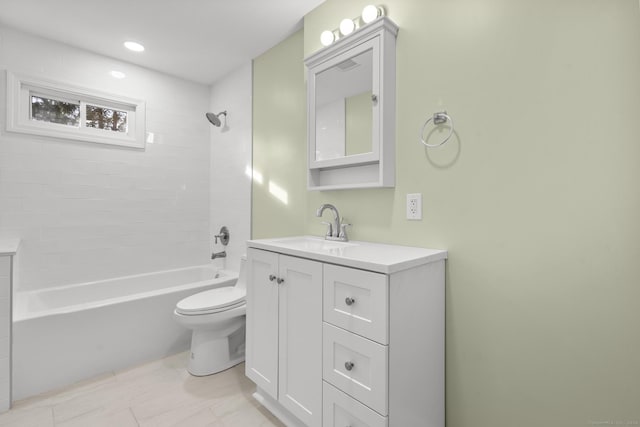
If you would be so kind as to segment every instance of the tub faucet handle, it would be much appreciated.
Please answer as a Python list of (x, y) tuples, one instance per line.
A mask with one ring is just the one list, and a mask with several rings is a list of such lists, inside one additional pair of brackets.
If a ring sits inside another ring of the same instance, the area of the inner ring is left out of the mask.
[(218, 242), (218, 238), (220, 238), (220, 241), (223, 246), (225, 246), (229, 243), (230, 235), (228, 228), (226, 226), (222, 226), (218, 235), (214, 235), (216, 245)]

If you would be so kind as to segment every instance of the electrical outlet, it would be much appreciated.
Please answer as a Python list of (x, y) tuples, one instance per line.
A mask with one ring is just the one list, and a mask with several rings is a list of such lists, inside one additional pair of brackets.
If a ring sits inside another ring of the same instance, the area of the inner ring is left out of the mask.
[(409, 220), (422, 220), (422, 197), (421, 193), (416, 193), (412, 194), (406, 194), (406, 218)]

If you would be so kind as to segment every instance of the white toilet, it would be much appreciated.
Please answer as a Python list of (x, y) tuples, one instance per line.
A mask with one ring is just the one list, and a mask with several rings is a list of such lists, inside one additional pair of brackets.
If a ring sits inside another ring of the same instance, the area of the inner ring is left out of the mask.
[(205, 291), (188, 297), (178, 302), (174, 311), (174, 315), (178, 322), (185, 327), (192, 330), (192, 338), (190, 355), (187, 369), (192, 375), (199, 376), (210, 375), (227, 369), (244, 361), (245, 341), (246, 285), (246, 274), (245, 269), (246, 257), (241, 257), (239, 276), (235, 285)]

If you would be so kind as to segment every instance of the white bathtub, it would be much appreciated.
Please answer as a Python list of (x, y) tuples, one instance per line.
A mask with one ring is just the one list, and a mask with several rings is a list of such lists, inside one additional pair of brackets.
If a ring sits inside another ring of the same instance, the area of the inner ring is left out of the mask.
[(104, 373), (125, 368), (189, 349), (190, 331), (179, 326), (173, 318), (173, 310), (180, 299), (204, 290), (234, 284), (238, 276), (237, 272), (217, 270), (209, 265), (185, 268), (26, 292), (18, 292), (14, 294), (13, 323), (12, 400), (17, 400), (57, 388)]

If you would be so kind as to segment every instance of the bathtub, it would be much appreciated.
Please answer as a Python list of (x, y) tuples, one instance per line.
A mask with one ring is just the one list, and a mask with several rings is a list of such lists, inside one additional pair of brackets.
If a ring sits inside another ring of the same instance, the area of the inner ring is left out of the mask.
[(39, 290), (14, 293), (13, 320), (12, 400), (17, 400), (61, 387), (108, 372), (122, 369), (177, 353), (188, 349), (191, 332), (179, 326), (173, 318), (173, 311), (178, 300), (201, 291), (234, 284), (238, 276), (237, 272), (216, 269), (211, 266), (197, 266)]

